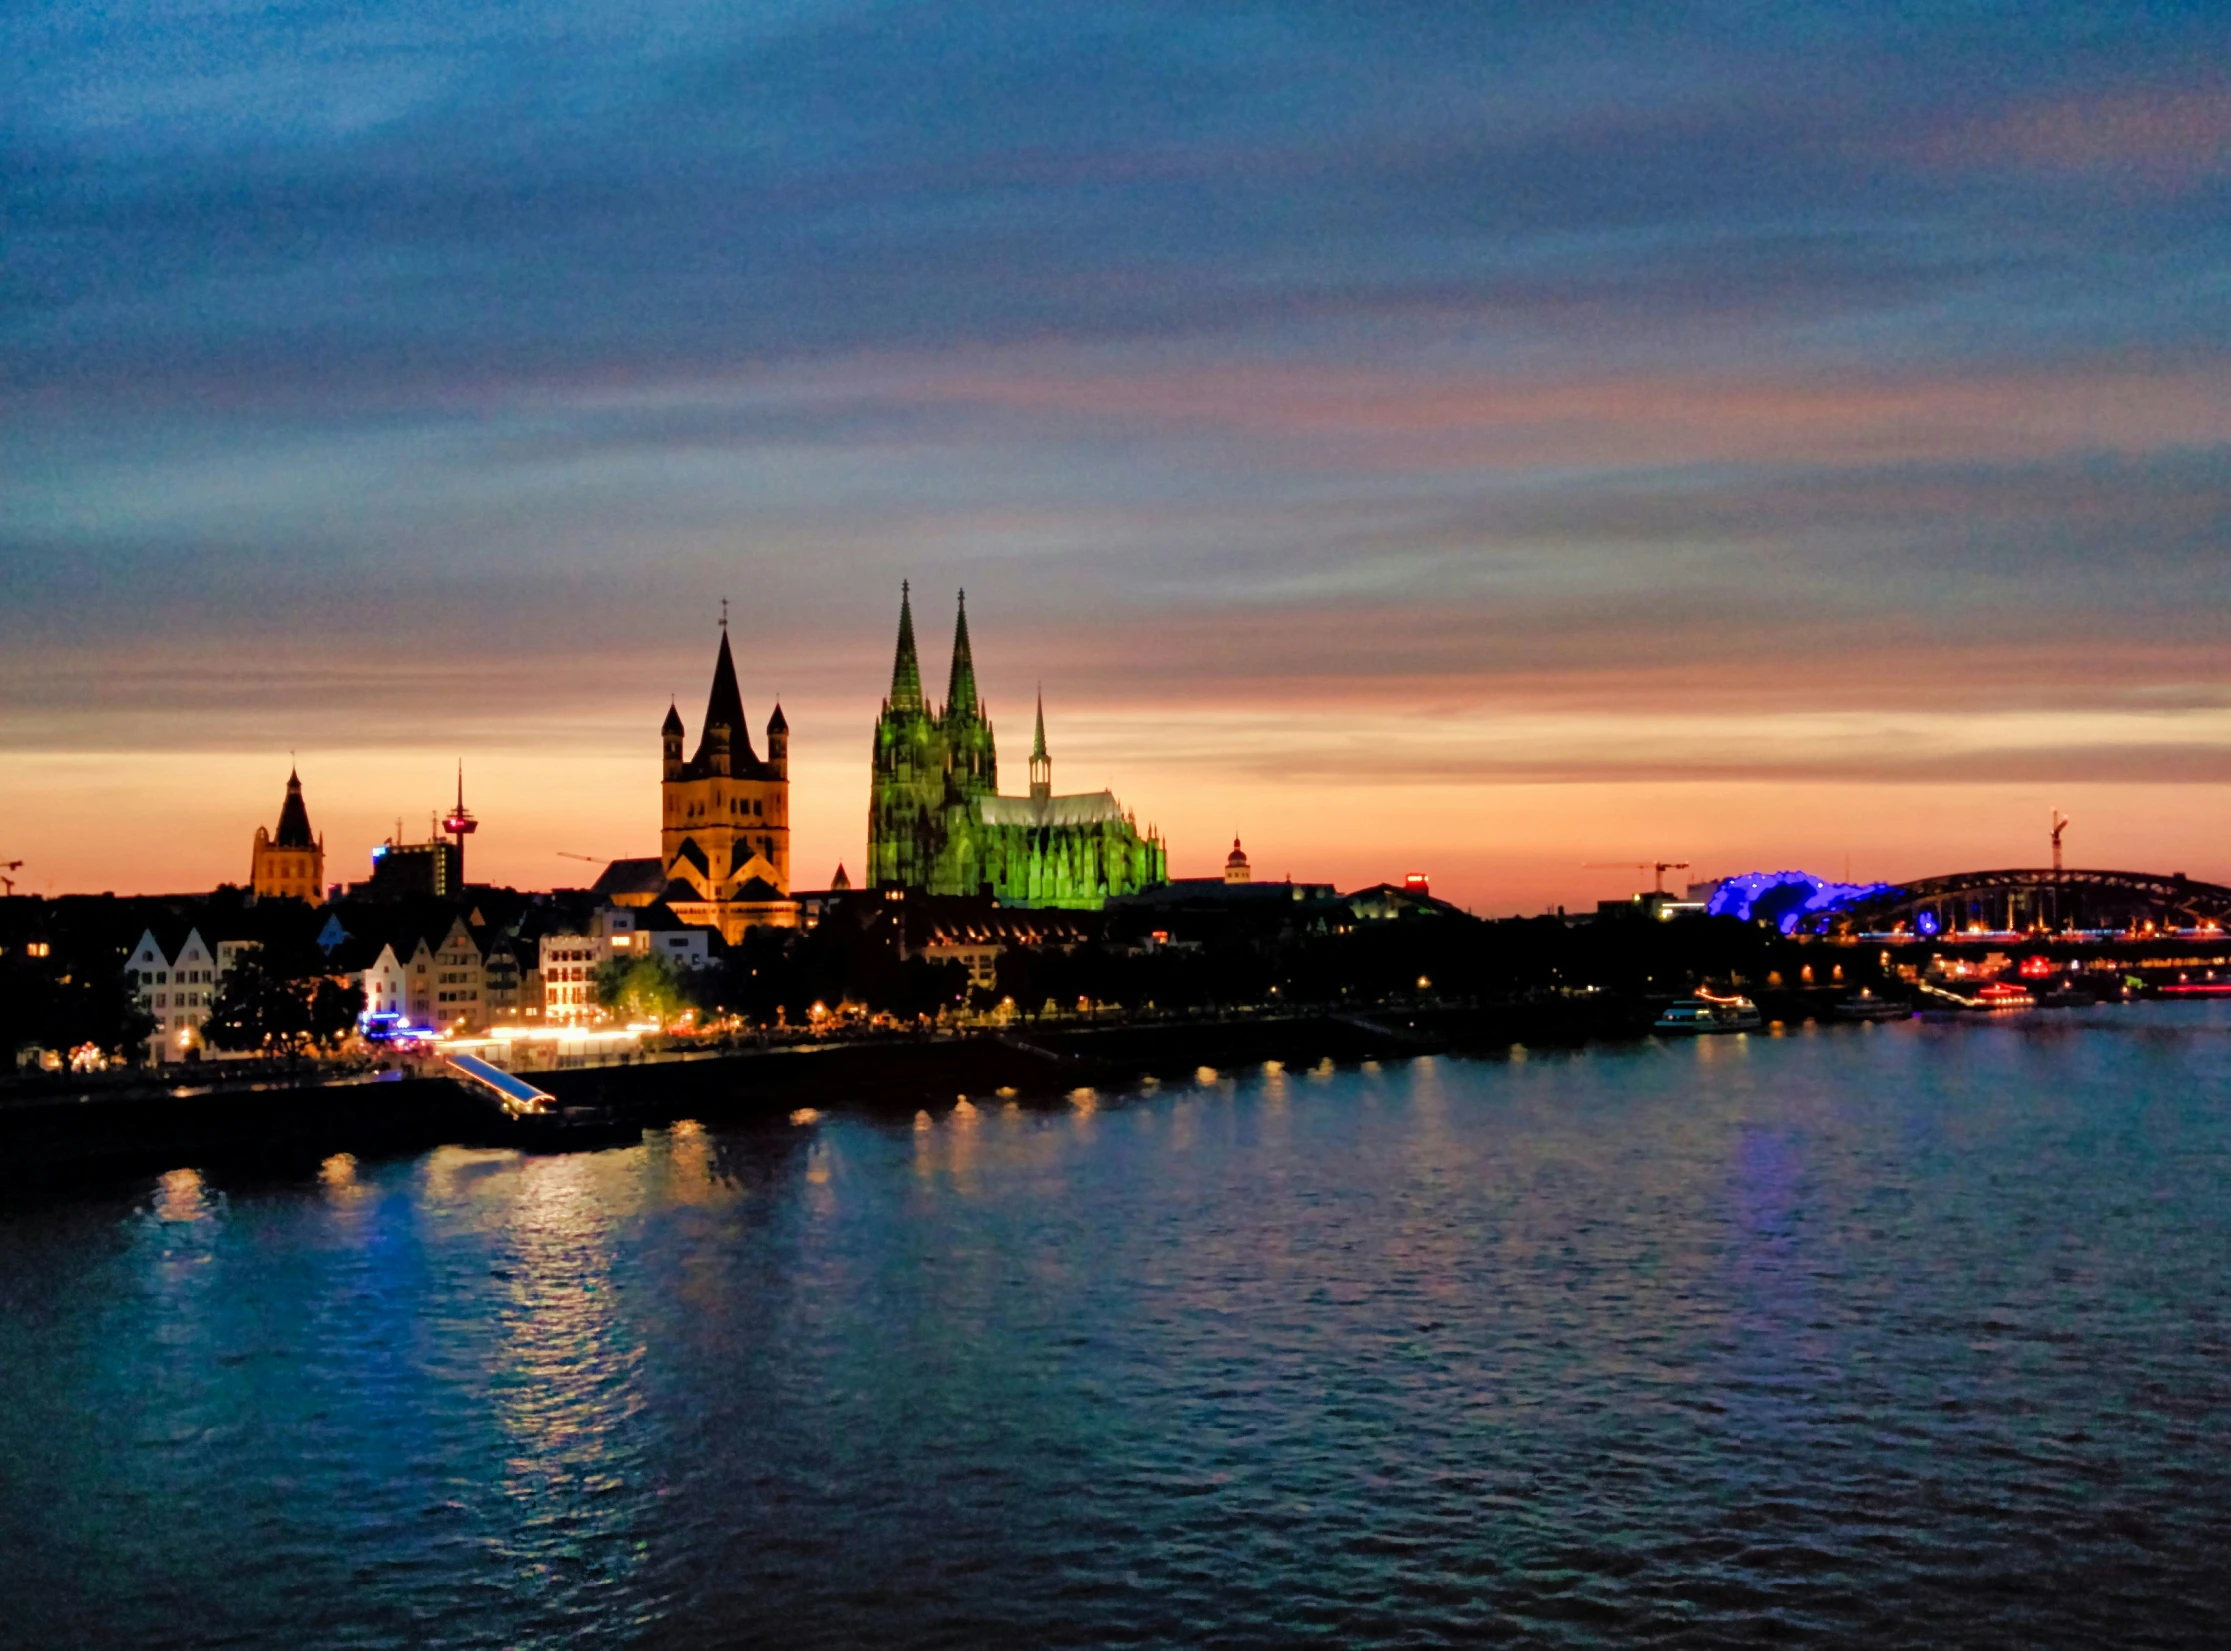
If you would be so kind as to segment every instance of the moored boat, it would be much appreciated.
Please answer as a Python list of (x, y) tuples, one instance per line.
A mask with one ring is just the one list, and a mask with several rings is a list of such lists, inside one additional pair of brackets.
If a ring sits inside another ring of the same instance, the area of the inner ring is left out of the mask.
[(1739, 1032), (1759, 1029), (1764, 1021), (1755, 1004), (1740, 995), (1721, 997), (1708, 993), (1701, 993), (1694, 997), (1676, 1001), (1655, 1021), (1655, 1030), (1665, 1033), (1694, 1035)]
[(2029, 991), (2010, 982), (1995, 981), (1985, 984), (1971, 996), (1925, 982), (1919, 986), (1925, 1000), (1921, 1008), (1925, 1018), (2027, 1010), (2036, 1006), (2036, 1000)]
[(1902, 1000), (1874, 995), (1870, 989), (1864, 988), (1840, 1001), (1833, 1008), (1838, 1019), (1861, 1021), (1884, 1021), (1909, 1019), (1913, 1013), (1912, 1005)]

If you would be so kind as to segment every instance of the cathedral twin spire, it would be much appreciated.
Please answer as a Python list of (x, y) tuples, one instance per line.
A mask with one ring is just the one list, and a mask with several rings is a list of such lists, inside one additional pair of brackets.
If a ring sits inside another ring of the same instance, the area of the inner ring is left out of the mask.
[[(891, 686), (888, 697), (890, 711), (929, 713), (924, 697), (911, 608), (910, 582), (902, 582), (902, 601)], [(982, 711), (973, 663), (963, 591), (959, 597), (954, 643), (945, 704), (938, 720), (946, 722), (980, 720)]]
[(950, 721), (958, 717), (974, 717), (980, 711), (965, 606), (965, 590), (959, 593), (957, 620), (944, 716)]
[(902, 581), (902, 603), (889, 703), (891, 710), (919, 712), (925, 710), (910, 602), (910, 584)]

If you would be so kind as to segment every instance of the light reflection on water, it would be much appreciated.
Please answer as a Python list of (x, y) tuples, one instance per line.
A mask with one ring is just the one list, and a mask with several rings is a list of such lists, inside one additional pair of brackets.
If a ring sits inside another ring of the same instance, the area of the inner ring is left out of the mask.
[(2230, 1014), (2204, 1006), (2010, 1026), (1865, 1027), (1472, 1062), (1202, 1074), (1152, 1091), (875, 1116), (838, 1107), (733, 1132), (685, 1122), (630, 1149), (549, 1159), (451, 1149), (404, 1164), (331, 1159), (295, 1184), (229, 1184), (181, 1167), (132, 1201), (58, 1204), (0, 1222), (0, 1590), (12, 1639), (39, 1645), (553, 1643), (576, 1636), (663, 1644), (1500, 1642), (2203, 1643), (2231, 1600), (2217, 1557), (2231, 1515)]

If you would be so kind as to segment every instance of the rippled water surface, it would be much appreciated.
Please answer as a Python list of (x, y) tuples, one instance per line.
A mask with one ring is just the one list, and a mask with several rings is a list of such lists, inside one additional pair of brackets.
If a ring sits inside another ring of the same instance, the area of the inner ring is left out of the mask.
[(2224, 1644), (2231, 1601), (2231, 1015), (2151, 1006), (2013, 1025), (1877, 1027), (1362, 1071), (1187, 1075), (1135, 1093), (902, 1118), (845, 1111), (724, 1134), (685, 1125), (625, 1151), (537, 1159), (448, 1151), (274, 1184), (177, 1172), (130, 1192), (0, 1215), (0, 1640), (27, 1645), (643, 1645), (1723, 1643), (2050, 1645)]

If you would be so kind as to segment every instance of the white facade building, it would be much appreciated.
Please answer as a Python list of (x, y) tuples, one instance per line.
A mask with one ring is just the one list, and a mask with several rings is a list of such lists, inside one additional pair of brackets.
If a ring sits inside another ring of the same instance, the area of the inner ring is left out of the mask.
[(397, 957), (393, 941), (382, 945), (377, 957), (351, 976), (351, 982), (363, 990), (365, 1015), (392, 1015), (401, 1020), (408, 1020), (407, 986), (409, 975), (405, 963)]
[(190, 929), (168, 949), (151, 930), (144, 931), (127, 966), (139, 1007), (154, 1017), (157, 1025), (146, 1042), (150, 1063), (183, 1060), (189, 1051), (200, 1048), (200, 1033), (216, 993), (221, 972), (216, 950), (203, 940), (197, 929)]

